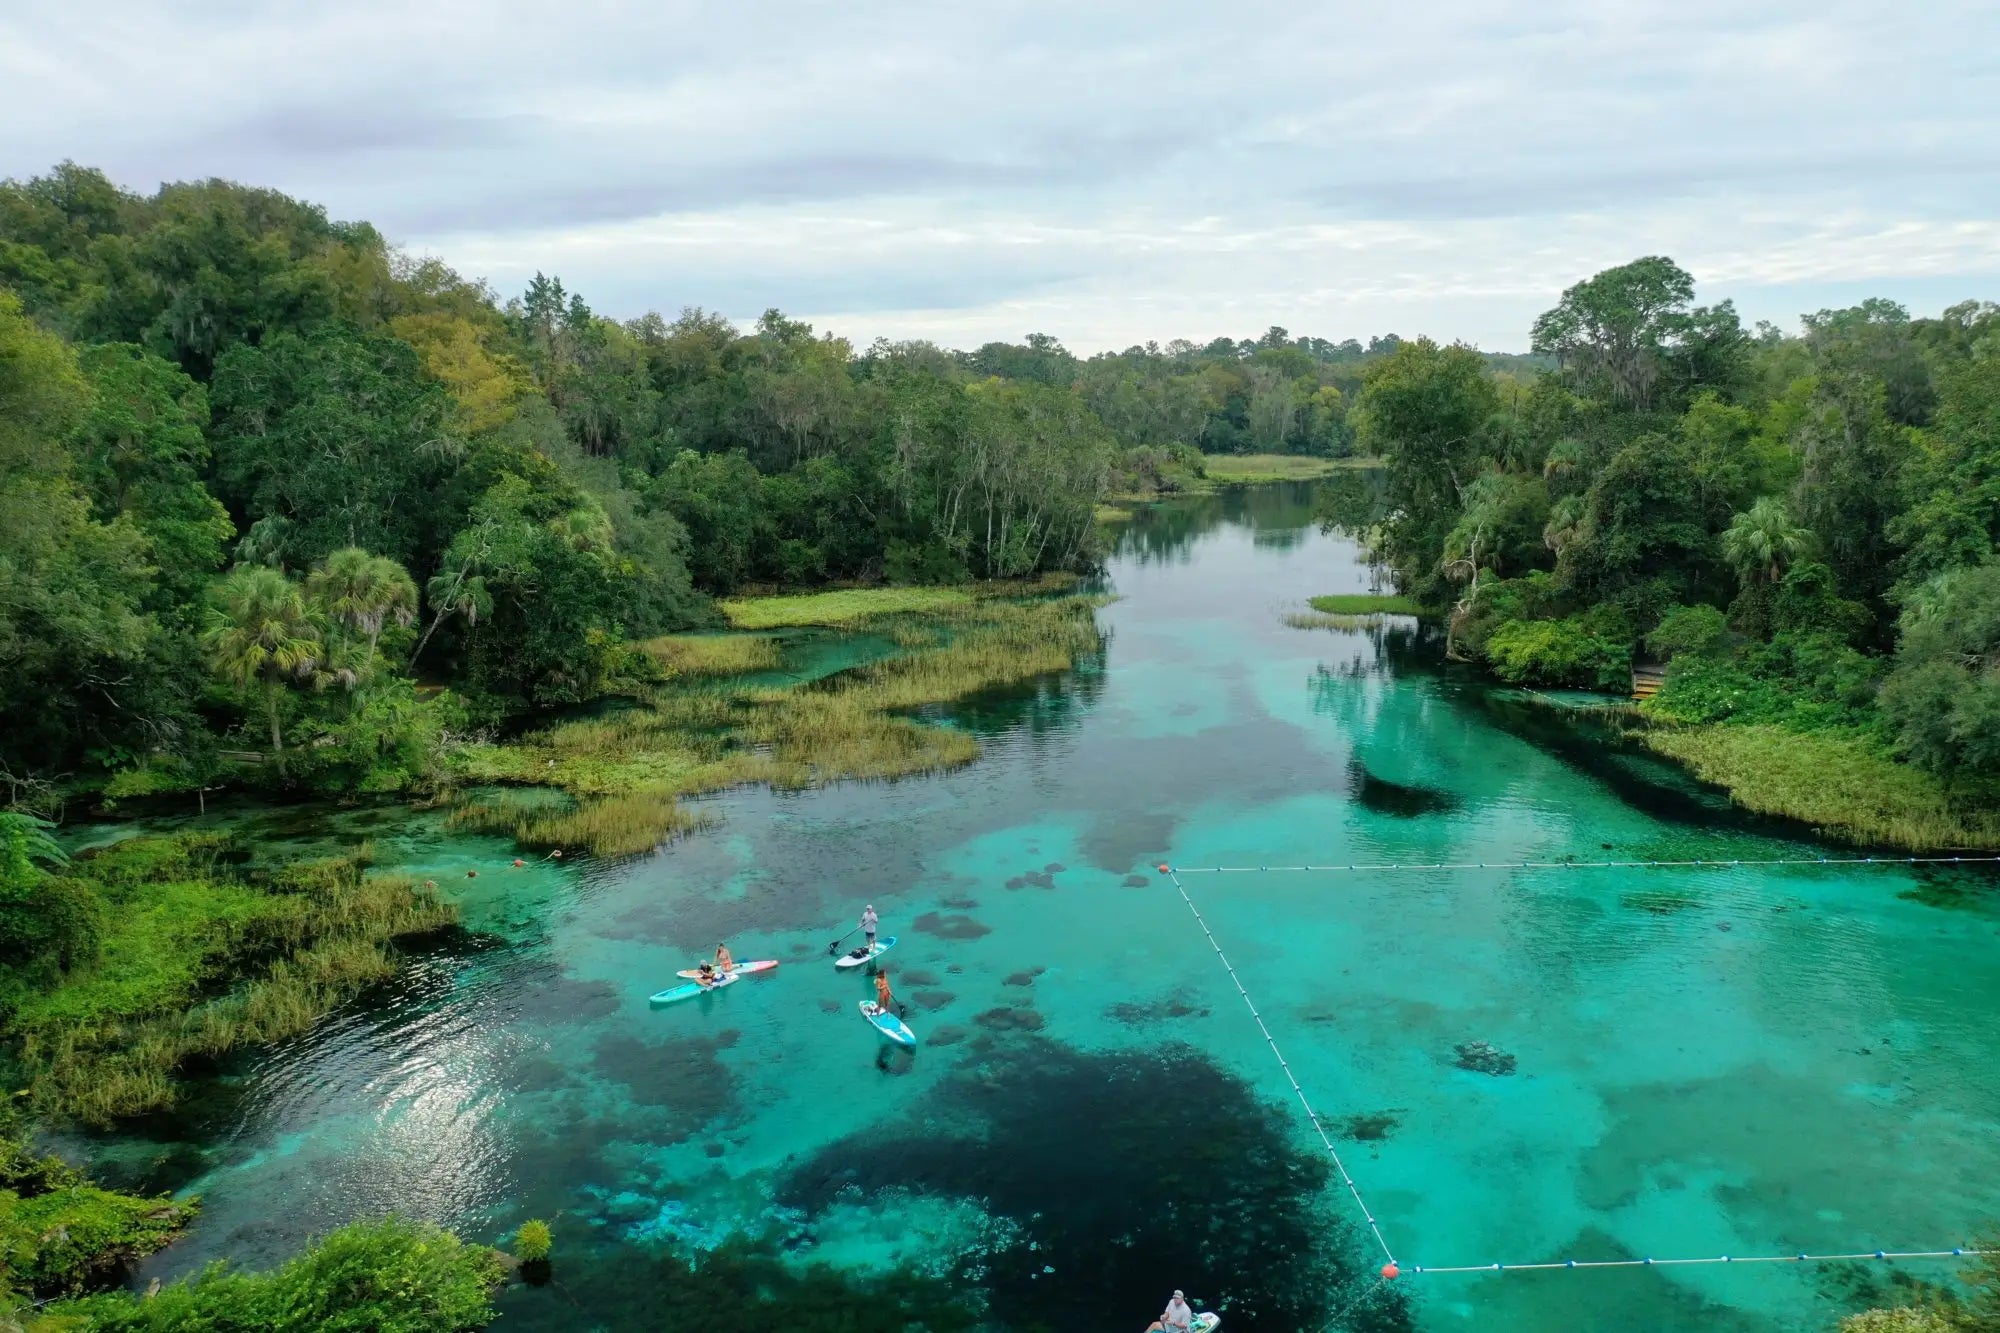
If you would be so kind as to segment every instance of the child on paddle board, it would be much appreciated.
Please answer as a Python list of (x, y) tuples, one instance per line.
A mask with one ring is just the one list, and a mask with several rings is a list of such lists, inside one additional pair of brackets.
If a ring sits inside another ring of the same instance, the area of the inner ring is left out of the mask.
[(895, 1010), (895, 1001), (891, 990), (887, 970), (877, 972), (875, 979), (875, 986), (878, 1006), (881, 1012), (894, 1014)]
[(870, 904), (865, 907), (860, 924), (865, 936), (866, 956), (873, 956), (879, 919), (874, 907)]
[(733, 958), (725, 943), (717, 943), (714, 964), (716, 970), (725, 973), (729, 972), (734, 969), (735, 965)]

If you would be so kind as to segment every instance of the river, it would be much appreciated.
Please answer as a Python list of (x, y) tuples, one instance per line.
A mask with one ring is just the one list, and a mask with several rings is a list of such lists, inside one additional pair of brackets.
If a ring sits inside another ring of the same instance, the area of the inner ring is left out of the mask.
[[(1764, 1264), (1418, 1275), (1416, 1266), (1949, 1248), (2000, 1214), (2000, 913), (1966, 872), (1880, 867), (1188, 873), (1180, 878), (1329, 1132), (1364, 1204), (1340, 1184), (1259, 1026), (1161, 862), (1182, 867), (1812, 857), (1840, 852), (1749, 820), (1656, 767), (1590, 743), (1472, 675), (1443, 670), (1413, 627), (1299, 631), (1281, 621), (1310, 595), (1371, 586), (1352, 542), (1311, 526), (1309, 487), (1284, 485), (1141, 513), (1110, 561), (1103, 660), (935, 719), (978, 731), (985, 757), (951, 776), (781, 794), (741, 790), (704, 801), (717, 826), (648, 857), (511, 867), (511, 845), (444, 833), (436, 816), (396, 810), (211, 815), (298, 851), (368, 836), (380, 858), (463, 888), (466, 931), (420, 951), (398, 979), (291, 1042), (203, 1078), (181, 1112), (131, 1136), (80, 1144), (114, 1180), (189, 1188), (207, 1200), (198, 1227), (147, 1272), (184, 1274), (219, 1256), (268, 1264), (344, 1218), (398, 1209), (495, 1240), (527, 1216), (554, 1217), (556, 1282), (503, 1297), (507, 1329), (659, 1328), (690, 1315), (655, 1256), (699, 1254), (743, 1232), (794, 1268), (818, 1260), (847, 1276), (928, 1271), (987, 1298), (999, 1327), (1138, 1331), (1176, 1286), (1222, 1310), (1225, 1330), (1288, 1330), (1344, 1310), (1348, 1326), (1490, 1333), (1687, 1328), (1764, 1333), (1825, 1328), (1872, 1284), (1945, 1277), (1947, 1264)], [(855, 1012), (866, 978), (832, 968), (827, 949), (867, 901), (899, 941), (886, 963), (921, 1041), (913, 1056), (888, 1052)], [(685, 1006), (649, 1010), (646, 996), (725, 937), (738, 958), (780, 958), (782, 967)], [(1460, 1068), (1456, 1049), (1478, 1041), (1514, 1059), (1507, 1073)], [(1393, 1287), (1375, 1278), (1386, 1247), (1404, 1268)]]

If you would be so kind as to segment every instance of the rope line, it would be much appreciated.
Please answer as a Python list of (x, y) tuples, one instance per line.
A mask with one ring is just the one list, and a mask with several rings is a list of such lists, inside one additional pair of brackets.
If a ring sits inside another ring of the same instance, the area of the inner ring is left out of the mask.
[(1569, 1260), (1514, 1264), (1459, 1265), (1437, 1267), (1412, 1265), (1408, 1273), (1432, 1275), (1599, 1268), (1653, 1267), (1753, 1263), (1819, 1263), (1826, 1262), (1948, 1258), (2000, 1254), (2000, 1250), (1959, 1247), (1954, 1249), (1899, 1252), (1882, 1251), (1850, 1253), (1664, 1258), (1601, 1260)]
[(1542, 1261), (1529, 1263), (1399, 1267), (1379, 1225), (1243, 983), (1180, 878), (1182, 874), (1264, 871), (1337, 871), (1586, 868), (1721, 868), (1770, 865), (2000, 864), (2000, 856), (1977, 857), (1839, 858), (1617, 862), (1539, 862), (1227, 867), (1181, 867), (1162, 863), (1157, 869), (1167, 875), (1195, 919), (1244, 1002), (1387, 1261), (1383, 1279), (1401, 1275), (1437, 1275), (1731, 1264), (1885, 1261), (2000, 1255), (2000, 1249), (1961, 1247), (1936, 1250), (1734, 1256)]
[(1265, 1024), (1259, 1011), (1205, 920), (1175, 873), (1170, 868), (1164, 867), (1250, 1012), (1253, 1019), (1271, 1049), (1342, 1181), (1349, 1191), (1389, 1265), (1395, 1266), (1395, 1258), (1383, 1235), (1375, 1217), (1366, 1204), (1326, 1130)]
[(1538, 869), (1649, 869), (1682, 868), (1725, 869), (1738, 867), (1879, 865), (1890, 866), (1947, 864), (1952, 865), (2000, 864), (2000, 856), (1894, 857), (1648, 860), (1644, 861), (1557, 861), (1389, 863), (1333, 863), (1313, 865), (1172, 867), (1175, 874), (1282, 872), (1334, 872), (1431, 871)]

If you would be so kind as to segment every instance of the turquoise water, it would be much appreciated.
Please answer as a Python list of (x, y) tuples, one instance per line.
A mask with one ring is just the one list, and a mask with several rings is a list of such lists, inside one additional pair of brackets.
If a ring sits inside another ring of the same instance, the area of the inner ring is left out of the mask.
[[(1352, 543), (1313, 529), (1303, 486), (1249, 491), (1140, 515), (1111, 562), (1103, 660), (949, 713), (986, 745), (977, 765), (942, 778), (714, 798), (715, 829), (634, 861), (511, 864), (508, 844), (442, 834), (435, 817), (399, 811), (219, 813), (298, 850), (368, 836), (379, 854), (462, 888), (467, 931), (422, 950), (397, 981), (292, 1043), (204, 1079), (181, 1113), (134, 1137), (85, 1145), (115, 1177), (200, 1191), (202, 1222), (148, 1272), (177, 1275), (220, 1255), (269, 1263), (341, 1219), (396, 1208), (493, 1240), (529, 1216), (555, 1217), (556, 1283), (503, 1297), (509, 1329), (659, 1328), (663, 1255), (699, 1256), (736, 1234), (795, 1270), (820, 1261), (849, 1277), (929, 1273), (987, 1305), (995, 1328), (1139, 1329), (1176, 1286), (1222, 1309), (1229, 1330), (1819, 1329), (1896, 1273), (1935, 1281), (1945, 1266), (1756, 1266), (1373, 1278), (1380, 1259), (1244, 1005), (1179, 895), (1153, 867), (1821, 855), (1829, 849), (1730, 815), (1726, 803), (1644, 760), (1611, 754), (1528, 700), (1445, 672), (1409, 623), (1355, 632), (1293, 631), (1280, 618), (1312, 594), (1369, 588)], [(1316, 1108), (1403, 1265), (1950, 1247), (2000, 1215), (2000, 918), (1990, 886), (1961, 873), (1819, 868), (1190, 874), (1185, 882)], [(892, 1054), (854, 1010), (870, 984), (826, 953), (867, 901), (900, 942), (884, 959), (921, 1046)], [(652, 1011), (645, 997), (725, 937), (739, 958), (779, 957), (782, 967), (691, 1003)], [(1478, 1040), (1516, 1058), (1511, 1075), (1458, 1068), (1454, 1048)]]

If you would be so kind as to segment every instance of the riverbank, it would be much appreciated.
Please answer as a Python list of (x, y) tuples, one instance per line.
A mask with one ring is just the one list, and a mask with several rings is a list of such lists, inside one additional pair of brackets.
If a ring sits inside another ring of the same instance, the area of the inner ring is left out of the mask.
[(1810, 825), (1815, 834), (1864, 845), (1897, 847), (1913, 851), (2000, 850), (2000, 811), (1972, 809), (1951, 801), (1937, 778), (1897, 760), (1863, 738), (1834, 733), (1808, 734), (1771, 726), (1714, 724), (1690, 726), (1641, 726), (1627, 733), (1648, 750), (1680, 763), (1701, 780), (1725, 789), (1736, 804), (1753, 812), (1791, 818)]

